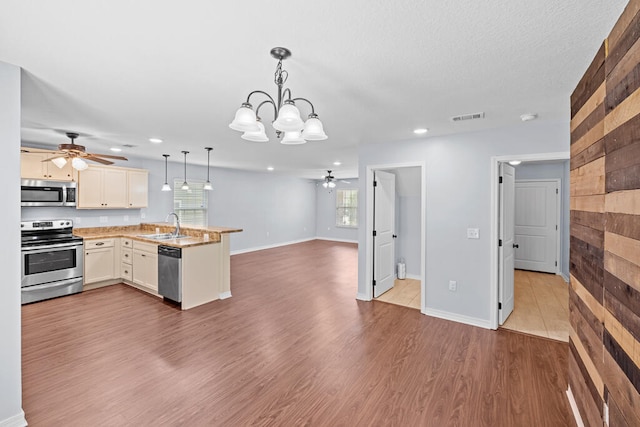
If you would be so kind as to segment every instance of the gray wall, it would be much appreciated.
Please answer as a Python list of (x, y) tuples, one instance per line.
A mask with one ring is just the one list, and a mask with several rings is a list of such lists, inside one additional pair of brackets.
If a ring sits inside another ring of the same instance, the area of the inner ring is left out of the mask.
[[(485, 131), (380, 144), (362, 144), (359, 150), (359, 170), (362, 207), (366, 206), (366, 181), (367, 167), (424, 161), (426, 165), (426, 223), (426, 306), (428, 313), (490, 328), (490, 303), (498, 297), (490, 293), (490, 255), (498, 249), (490, 247), (491, 214), (491, 156), (562, 152), (569, 151), (569, 131), (567, 122), (521, 122), (511, 127)], [(359, 276), (358, 293), (360, 297), (366, 294), (369, 283), (365, 283), (366, 258), (371, 249), (367, 247), (366, 209), (360, 209), (359, 248)], [(467, 227), (480, 228), (480, 240), (471, 240), (466, 238)], [(448, 290), (448, 280), (457, 280), (457, 292)]]
[(316, 202), (317, 208), (315, 233), (318, 238), (322, 239), (352, 242), (357, 242), (358, 229), (349, 227), (336, 227), (336, 189), (358, 189), (359, 185), (358, 179), (353, 179), (344, 179), (350, 183), (341, 182), (341, 180), (337, 180), (335, 188), (330, 191), (322, 186), (322, 182), (314, 182), (314, 186), (316, 193)]
[(569, 278), (569, 253), (570, 231), (569, 221), (570, 201), (569, 175), (570, 163), (568, 159), (564, 161), (548, 162), (537, 162), (525, 163), (515, 166), (515, 174), (516, 180), (547, 179), (556, 179), (560, 180), (561, 191), (560, 222), (560, 269), (563, 276), (567, 281)]
[[(5, 250), (0, 258), (0, 269), (3, 275), (2, 299), (0, 298), (0, 388), (0, 425), (24, 425), (24, 415), (22, 411), (21, 366), (21, 309), (20, 282), (21, 278), (20, 267), (21, 263), (19, 250)], [(4, 202), (2, 219), (7, 225), (3, 231), (3, 241), (6, 248), (20, 248), (20, 233), (18, 225), (20, 219), (19, 202), (20, 159), (19, 155), (20, 137), (20, 68), (0, 61), (0, 138), (2, 142), (4, 162), (0, 172), (0, 177), (4, 183), (2, 192)]]
[(386, 170), (396, 175), (396, 203), (395, 210), (396, 228), (395, 232), (397, 236), (395, 247), (396, 262), (404, 260), (406, 268), (406, 275), (410, 278), (420, 279), (421, 269), (421, 187), (421, 167), (406, 167)]
[[(210, 167), (210, 177), (214, 188), (209, 195), (209, 225), (243, 228), (244, 232), (233, 234), (231, 238), (231, 251), (238, 252), (264, 248), (315, 238), (316, 229), (316, 187), (314, 182), (304, 179), (281, 176), (275, 173), (250, 172)], [(74, 219), (76, 227), (88, 227), (114, 225), (133, 225), (142, 222), (164, 222), (167, 214), (173, 210), (173, 192), (160, 192), (164, 179), (164, 160), (137, 159), (132, 157), (128, 162), (119, 162), (117, 166), (143, 168), (149, 170), (149, 207), (144, 209), (92, 210), (69, 208), (22, 208), (22, 220), (63, 217)], [(187, 180), (206, 180), (206, 166), (187, 164)], [(169, 162), (167, 176), (171, 185), (174, 178), (184, 179), (184, 164), (179, 162)], [(101, 223), (101, 217), (107, 221)]]

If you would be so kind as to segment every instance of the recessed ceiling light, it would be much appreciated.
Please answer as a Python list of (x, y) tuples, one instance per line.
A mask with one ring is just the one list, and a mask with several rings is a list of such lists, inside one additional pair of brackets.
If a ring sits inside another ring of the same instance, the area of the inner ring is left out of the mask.
[(152, 143), (162, 143), (163, 141), (162, 139), (156, 138), (149, 138), (149, 141)]
[(341, 162), (339, 161), (335, 161), (333, 164), (333, 165), (338, 166), (342, 165), (341, 164)]
[(428, 132), (428, 129), (426, 128), (417, 128), (416, 130), (415, 128), (413, 132), (416, 134), (424, 134)]
[(121, 152), (122, 150), (121, 148), (115, 147), (111, 147), (110, 150), (114, 152)]
[(533, 113), (528, 113), (520, 116), (521, 120), (524, 121), (529, 121), (534, 120), (537, 118), (537, 114)]
[(522, 163), (520, 160), (513, 160), (508, 162), (511, 165), (518, 165)]
[(267, 168), (268, 171), (273, 171), (274, 169), (274, 167), (270, 166), (268, 167)]

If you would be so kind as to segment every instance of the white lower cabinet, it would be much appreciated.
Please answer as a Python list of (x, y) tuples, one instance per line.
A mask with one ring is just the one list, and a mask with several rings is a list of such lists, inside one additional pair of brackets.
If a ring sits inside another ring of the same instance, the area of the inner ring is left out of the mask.
[(84, 242), (84, 283), (89, 284), (116, 278), (115, 271), (115, 246), (114, 239), (101, 239), (99, 240), (89, 240)]
[(132, 282), (137, 285), (145, 287), (157, 292), (158, 286), (158, 262), (157, 245), (145, 242), (133, 241), (133, 260), (132, 265), (133, 269)]

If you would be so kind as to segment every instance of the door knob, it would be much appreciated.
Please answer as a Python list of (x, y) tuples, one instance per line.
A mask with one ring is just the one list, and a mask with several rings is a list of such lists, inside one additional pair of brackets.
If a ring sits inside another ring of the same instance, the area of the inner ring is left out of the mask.
[(513, 244), (513, 248), (519, 248), (519, 245), (517, 244)]
[(397, 238), (397, 235), (393, 234), (392, 236), (394, 239)]

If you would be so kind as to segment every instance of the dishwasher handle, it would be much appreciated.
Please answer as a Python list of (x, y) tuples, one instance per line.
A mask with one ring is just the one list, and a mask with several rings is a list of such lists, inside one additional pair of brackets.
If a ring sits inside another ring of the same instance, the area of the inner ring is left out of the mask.
[(180, 259), (181, 257), (182, 250), (183, 249), (174, 247), (159, 245), (158, 248), (158, 255), (166, 256), (168, 257)]

